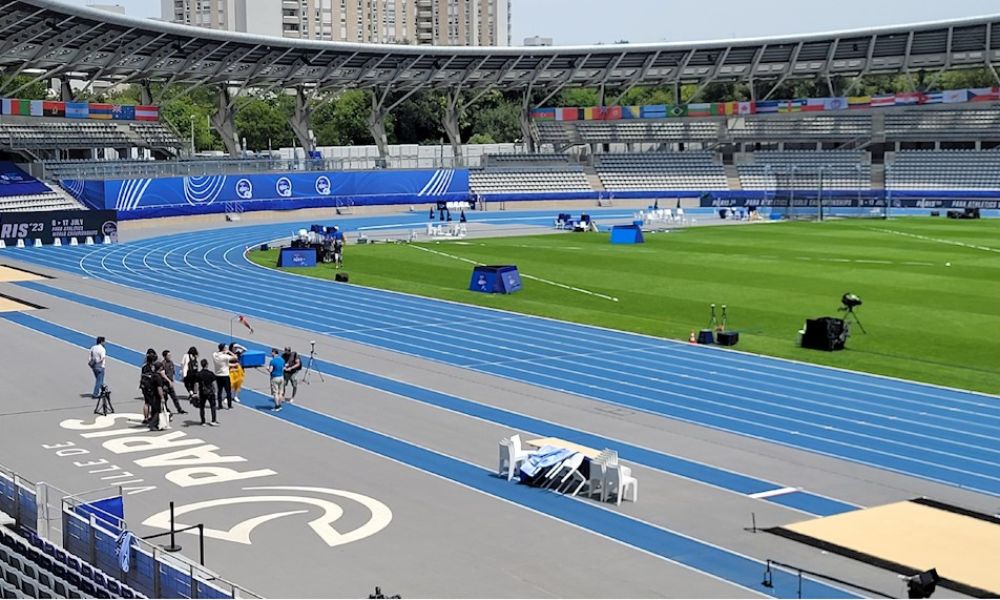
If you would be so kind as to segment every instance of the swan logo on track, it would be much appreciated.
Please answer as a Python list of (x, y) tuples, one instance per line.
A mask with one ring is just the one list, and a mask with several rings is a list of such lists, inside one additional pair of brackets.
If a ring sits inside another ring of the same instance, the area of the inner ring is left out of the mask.
[(188, 203), (193, 206), (208, 206), (213, 204), (220, 196), (224, 188), (226, 180), (226, 176), (202, 176), (198, 177), (184, 177), (183, 184), (185, 198)]
[(246, 200), (252, 199), (253, 195), (253, 186), (250, 180), (243, 178), (236, 183), (236, 194), (238, 198)]
[(118, 243), (118, 224), (114, 221), (107, 221), (103, 223), (101, 228), (102, 236), (110, 238), (113, 243)]
[[(209, 500), (175, 507), (175, 519), (179, 519), (187, 514), (223, 507), (257, 504), (291, 504), (320, 509), (324, 514), (308, 522), (308, 527), (330, 547), (340, 546), (367, 538), (385, 529), (391, 521), (393, 516), (389, 508), (378, 500), (352, 492), (325, 488), (297, 486), (263, 486), (243, 488), (249, 492), (271, 492), (271, 495), (247, 496)], [(268, 522), (291, 516), (309, 513), (309, 508), (285, 509), (241, 521), (229, 529), (204, 528), (204, 535), (215, 539), (248, 545), (252, 544), (252, 534), (256, 528)], [(371, 514), (366, 522), (346, 532), (342, 532), (334, 528), (334, 524), (343, 516), (344, 510), (338, 503), (326, 498), (302, 495), (273, 494), (276, 492), (305, 493), (337, 498), (364, 507)], [(144, 521), (142, 525), (170, 531), (170, 510), (153, 515)], [(190, 526), (175, 520), (175, 529)], [(196, 531), (187, 532), (197, 535)]]
[(282, 177), (277, 180), (276, 185), (276, 190), (277, 194), (281, 197), (288, 198), (292, 196), (292, 184), (289, 178), (285, 177)]
[(331, 191), (331, 182), (329, 178), (325, 176), (321, 176), (317, 178), (315, 185), (316, 192), (321, 195), (330, 195)]

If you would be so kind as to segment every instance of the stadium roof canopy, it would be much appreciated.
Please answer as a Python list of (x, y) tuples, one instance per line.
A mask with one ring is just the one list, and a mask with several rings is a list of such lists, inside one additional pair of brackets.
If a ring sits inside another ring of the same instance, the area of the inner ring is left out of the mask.
[(401, 91), (432, 87), (449, 88), (557, 91), (565, 86), (605, 86), (622, 89), (635, 85), (686, 83), (704, 84), (714, 81), (778, 80), (986, 66), (1000, 65), (1000, 15), (912, 25), (795, 36), (686, 43), (633, 44), (534, 48), (478, 48), (356, 44), (272, 38), (194, 28), (69, 5), (57, 0), (0, 0), (0, 67), (8, 74), (29, 72), (40, 80), (53, 77), (112, 82), (160, 81), (175, 84), (226, 84), (243, 87), (338, 88), (387, 86)]

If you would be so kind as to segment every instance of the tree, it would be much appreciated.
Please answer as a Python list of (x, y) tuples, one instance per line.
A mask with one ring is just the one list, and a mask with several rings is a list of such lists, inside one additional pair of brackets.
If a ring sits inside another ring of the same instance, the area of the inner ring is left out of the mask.
[[(371, 102), (370, 92), (363, 90), (346, 90), (328, 100), (320, 101), (312, 116), (312, 127), (317, 139), (317, 145), (322, 146), (370, 145), (373, 143), (368, 125)], [(393, 131), (394, 117), (389, 116), (386, 131)]]
[(214, 150), (221, 147), (221, 141), (216, 135), (208, 123), (208, 111), (193, 101), (190, 97), (184, 96), (172, 100), (161, 107), (161, 117), (178, 132), (183, 139), (189, 140), (192, 125), (194, 129), (196, 151)]
[(14, 95), (8, 92), (5, 97), (15, 97), (19, 99), (32, 100), (46, 100), (49, 96), (48, 82), (43, 80), (30, 83), (35, 76), (21, 75), (17, 75), (11, 82), (11, 77), (0, 77), (0, 87), (11, 90), (16, 90), (25, 86)]
[(288, 101), (275, 96), (261, 97), (251, 97), (238, 101), (235, 119), (236, 127), (239, 134), (246, 142), (247, 150), (260, 151), (279, 148), (293, 145), (293, 137), (291, 129), (288, 123), (290, 114)]

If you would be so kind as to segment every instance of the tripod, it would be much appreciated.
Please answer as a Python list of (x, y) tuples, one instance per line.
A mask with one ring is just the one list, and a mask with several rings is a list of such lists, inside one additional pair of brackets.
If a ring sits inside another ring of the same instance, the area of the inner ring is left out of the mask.
[[(311, 340), (311, 349), (305, 372), (303, 376), (303, 382), (310, 385), (309, 377), (313, 370), (313, 364), (316, 357), (316, 352), (315, 348), (316, 342)], [(322, 372), (316, 371), (320, 378), (321, 382), (325, 383), (325, 379)]]
[(95, 405), (94, 414), (98, 414), (105, 416), (110, 413), (115, 413), (115, 411), (111, 401), (111, 393), (110, 388), (106, 385), (102, 385), (99, 396), (97, 400), (97, 404)]
[(856, 314), (853, 306), (844, 306), (838, 310), (845, 313), (844, 320), (847, 321), (853, 320), (859, 327), (863, 334), (868, 334), (860, 320)]
[(708, 329), (718, 332), (725, 331), (728, 327), (728, 322), (727, 305), (721, 305), (721, 322), (717, 316), (715, 304), (711, 304), (711, 314)]

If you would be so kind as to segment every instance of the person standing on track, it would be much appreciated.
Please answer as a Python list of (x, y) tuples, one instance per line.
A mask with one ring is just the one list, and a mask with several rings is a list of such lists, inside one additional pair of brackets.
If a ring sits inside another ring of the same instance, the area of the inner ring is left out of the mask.
[(104, 383), (106, 364), (106, 360), (105, 337), (101, 336), (96, 338), (95, 343), (90, 349), (90, 354), (88, 363), (95, 378), (95, 382), (92, 394), (92, 398), (96, 400), (100, 397), (102, 387)]
[[(196, 364), (191, 367), (195, 371), (194, 376), (195, 388), (198, 394), (198, 406), (200, 413), (201, 425), (206, 425), (214, 427), (219, 425), (217, 418), (217, 401), (214, 388), (216, 384), (216, 376), (213, 370), (209, 368), (209, 364), (207, 359), (202, 359), (200, 364), (201, 368), (199, 372)], [(206, 405), (210, 406), (211, 418), (211, 422), (207, 424), (205, 412)]]
[(156, 414), (153, 410), (154, 404), (157, 404), (158, 393), (156, 383), (156, 362), (157, 356), (154, 349), (149, 349), (146, 354), (144, 363), (141, 368), (139, 386), (144, 401), (143, 410), (144, 419), (142, 424), (149, 425), (155, 422)]
[[(284, 401), (289, 403), (293, 403), (297, 392), (299, 374), (302, 368), (302, 364), (298, 353), (293, 351), (290, 347), (285, 347), (282, 358), (285, 362), (283, 378), (283, 384), (282, 393)], [(290, 397), (288, 394), (288, 388), (291, 384), (292, 391)]]
[(229, 373), (233, 395), (236, 402), (240, 402), (239, 395), (245, 379), (245, 372), (241, 362), (241, 356), (247, 349), (234, 342), (229, 345), (228, 350), (230, 354)]
[(228, 409), (232, 409), (234, 397), (233, 396), (230, 374), (230, 360), (232, 356), (227, 350), (225, 343), (219, 343), (217, 352), (213, 353), (214, 372), (216, 379), (216, 386), (219, 406), (223, 408), (223, 390), (225, 392), (228, 403)]
[(273, 411), (280, 411), (283, 403), (284, 371), (286, 365), (285, 361), (277, 349), (273, 348), (271, 352), (271, 359), (268, 368), (270, 376), (270, 389), (274, 402), (274, 406)]
[(162, 382), (163, 399), (166, 404), (167, 398), (172, 399), (177, 414), (186, 414), (187, 412), (181, 406), (174, 386), (174, 382), (176, 373), (176, 366), (172, 361), (172, 357), (169, 350), (162, 350), (163, 375)]
[(194, 401), (197, 397), (198, 393), (196, 377), (199, 369), (199, 355), (197, 349), (192, 346), (182, 358), (181, 367), (181, 371), (183, 383), (188, 394), (188, 401)]

